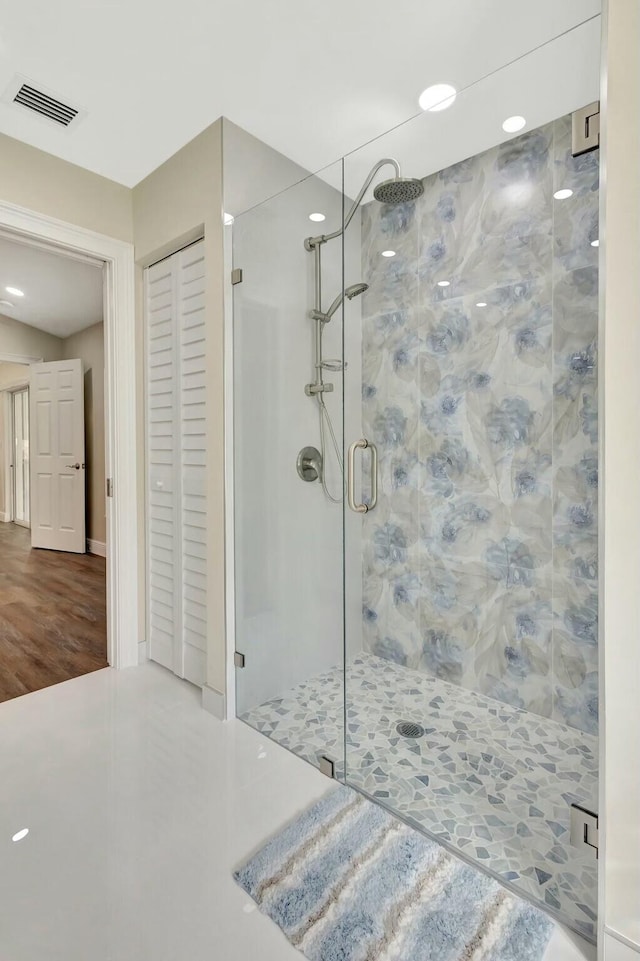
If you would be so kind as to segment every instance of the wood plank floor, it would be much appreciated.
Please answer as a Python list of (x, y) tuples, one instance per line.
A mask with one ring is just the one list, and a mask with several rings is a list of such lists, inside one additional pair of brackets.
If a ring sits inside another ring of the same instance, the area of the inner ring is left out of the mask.
[(106, 582), (105, 559), (94, 555), (81, 555), (30, 548), (30, 531), (11, 523), (0, 523), (0, 702), (106, 667)]

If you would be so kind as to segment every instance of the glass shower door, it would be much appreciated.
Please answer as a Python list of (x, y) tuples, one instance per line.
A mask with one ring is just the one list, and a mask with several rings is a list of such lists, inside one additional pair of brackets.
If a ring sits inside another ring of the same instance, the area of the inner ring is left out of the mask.
[[(365, 196), (356, 228), (357, 250), (345, 245), (345, 274), (369, 285), (362, 299), (361, 343), (344, 346), (348, 376), (361, 369), (361, 390), (353, 392), (345, 445), (362, 436), (378, 448), (377, 504), (364, 514), (348, 512), (345, 525), (346, 641), (346, 781), (591, 939), (596, 933), (597, 871), (594, 848), (572, 844), (571, 821), (584, 811), (597, 812), (598, 748), (597, 601), (597, 489), (598, 149), (573, 150), (571, 110), (597, 100), (599, 24), (590, 22), (566, 37), (462, 92), (448, 111), (426, 113), (345, 158), (345, 192), (351, 196), (379, 157), (396, 157), (405, 177), (422, 181), (422, 196), (396, 203)], [(518, 87), (524, 118), (521, 131), (503, 132), (502, 120), (515, 113), (511, 91)], [(367, 451), (363, 449), (356, 501), (372, 496)], [(556, 90), (553, 112), (540, 110), (538, 81), (542, 76)], [(569, 49), (581, 84), (579, 92), (566, 80)], [(491, 113), (489, 129), (476, 124)]]
[(459, 93), (449, 109), (421, 115), (345, 158), (344, 164), (304, 179), (241, 215), (233, 208), (234, 319), (235, 587), (237, 713), (245, 722), (326, 772), (340, 778), (592, 940), (596, 931), (597, 865), (593, 846), (575, 843), (582, 818), (597, 814), (598, 747), (597, 494), (598, 148), (592, 144), (574, 149), (572, 111), (598, 101), (599, 22), (594, 18)]
[[(339, 775), (344, 770), (343, 603), (343, 483), (341, 455), (343, 441), (342, 244), (340, 236), (314, 246), (304, 240), (339, 231), (342, 224), (342, 164), (303, 180), (242, 214), (231, 208), (234, 220), (225, 229), (232, 233), (233, 267), (241, 272), (233, 288), (235, 557), (236, 683), (237, 715), (248, 724), (314, 765)], [(280, 180), (300, 170), (278, 155)]]

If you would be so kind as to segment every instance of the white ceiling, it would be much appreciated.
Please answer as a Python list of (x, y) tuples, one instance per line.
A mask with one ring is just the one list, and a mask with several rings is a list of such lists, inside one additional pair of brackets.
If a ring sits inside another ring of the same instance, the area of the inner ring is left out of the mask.
[[(433, 82), (448, 81), (460, 89), (600, 11), (600, 0), (342, 0), (193, 0), (161, 5), (152, 0), (35, 0), (5, 5), (0, 28), (0, 94), (17, 73), (89, 112), (76, 128), (65, 131), (15, 105), (0, 103), (0, 131), (131, 187), (222, 114), (307, 168), (316, 170), (416, 114), (418, 93)], [(546, 116), (557, 115), (552, 93)]]
[[(59, 337), (66, 337), (103, 320), (103, 289), (101, 265), (73, 259), (43, 248), (34, 247), (0, 236), (0, 314)], [(24, 296), (19, 298), (5, 291), (8, 285), (24, 291)], [(11, 302), (13, 307), (6, 306), (4, 300)]]
[[(346, 194), (355, 196), (373, 164), (381, 157), (394, 157), (400, 161), (404, 175), (422, 178), (521, 134), (505, 134), (501, 124), (506, 118), (517, 114), (526, 117), (526, 130), (531, 130), (598, 99), (600, 76), (600, 20), (596, 17), (460, 93), (452, 106), (443, 112), (425, 113), (377, 138), (344, 159), (344, 179)], [(342, 185), (337, 164), (335, 169), (323, 174), (337, 189)], [(392, 175), (392, 170), (382, 170), (376, 181)]]

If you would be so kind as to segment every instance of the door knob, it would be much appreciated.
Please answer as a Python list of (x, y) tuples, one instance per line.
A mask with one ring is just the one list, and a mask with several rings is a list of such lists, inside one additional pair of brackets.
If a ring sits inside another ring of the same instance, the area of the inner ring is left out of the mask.
[(79, 462), (74, 463), (76, 464), (68, 464), (64, 466), (68, 467), (66, 468), (79, 470), (81, 466)]

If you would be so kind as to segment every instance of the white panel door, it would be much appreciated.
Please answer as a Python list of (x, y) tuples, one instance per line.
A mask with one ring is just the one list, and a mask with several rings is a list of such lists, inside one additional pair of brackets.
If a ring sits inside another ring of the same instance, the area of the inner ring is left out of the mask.
[(206, 664), (206, 521), (205, 406), (206, 394), (204, 328), (204, 245), (200, 241), (145, 270), (145, 290), (147, 341), (147, 613), (150, 658), (197, 685), (204, 684)]
[(78, 359), (30, 365), (30, 389), (29, 393), (31, 473), (31, 547), (79, 553), (86, 553), (85, 511), (84, 391), (82, 362)]

